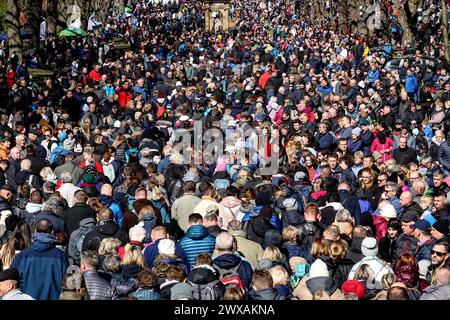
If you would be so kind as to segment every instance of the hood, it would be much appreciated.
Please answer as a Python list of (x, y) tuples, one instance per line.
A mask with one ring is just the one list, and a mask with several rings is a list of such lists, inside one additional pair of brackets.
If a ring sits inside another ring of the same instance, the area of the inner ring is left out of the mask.
[(55, 236), (51, 234), (45, 233), (34, 233), (32, 236), (32, 246), (31, 246), (34, 250), (41, 251), (45, 251), (50, 249), (55, 248), (57, 240)]
[(119, 228), (115, 223), (111, 222), (104, 224), (98, 226), (98, 232), (104, 235), (106, 235), (110, 236), (115, 234)]
[(39, 204), (28, 202), (30, 203), (27, 203), (25, 210), (30, 213), (36, 213), (42, 210), (43, 204)]
[(225, 269), (229, 269), (234, 267), (238, 265), (242, 259), (237, 255), (230, 253), (226, 253), (216, 257), (214, 260), (214, 264), (215, 264), (220, 268)]
[(201, 178), (197, 175), (191, 172), (188, 172), (184, 174), (182, 179), (184, 183), (185, 182), (190, 181), (198, 182), (200, 179)]
[(256, 291), (252, 290), (249, 294), (251, 300), (275, 300), (278, 295), (278, 293), (276, 289), (274, 288), (267, 288), (265, 289), (261, 289)]
[(302, 222), (301, 219), (300, 214), (296, 211), (294, 211), (290, 210), (292, 211), (287, 211), (284, 216), (284, 218), (285, 222), (289, 225), (298, 225)]
[(102, 193), (99, 197), (103, 205), (107, 206), (108, 207), (114, 202), (114, 198), (113, 200), (112, 196), (102, 195)]
[(228, 196), (228, 197), (223, 198), (221, 202), (219, 203), (222, 204), (224, 207), (229, 208), (235, 208), (240, 206), (242, 201), (237, 198), (232, 196)]
[(129, 265), (124, 265), (122, 268), (122, 273), (125, 278), (137, 278), (138, 274), (144, 269), (140, 266), (135, 264), (127, 264)]
[(15, 178), (17, 185), (21, 185), (26, 183), (28, 180), (31, 174), (31, 172), (25, 171), (20, 171), (16, 174)]
[(186, 236), (193, 240), (199, 240), (203, 239), (209, 235), (209, 234), (206, 228), (202, 225), (192, 225), (194, 226), (190, 226), (186, 232)]
[(210, 269), (212, 269), (211, 267), (207, 265), (208, 266), (202, 266), (196, 267), (189, 273), (188, 277), (187, 277), (190, 282), (194, 284), (206, 284), (218, 279), (215, 273)]
[(147, 231), (148, 229), (152, 230), (155, 227), (157, 222), (157, 218), (155, 215), (151, 214), (145, 214), (143, 218), (143, 221), (144, 227)]
[(362, 241), (365, 239), (357, 237), (356, 238), (352, 238), (352, 241), (349, 249), (353, 252), (356, 253), (360, 254), (362, 253), (361, 248)]
[(85, 229), (90, 229), (94, 228), (97, 222), (94, 218), (86, 218), (82, 220), (79, 223), (80, 228)]
[(337, 290), (337, 287), (335, 281), (330, 277), (314, 277), (316, 278), (311, 278), (306, 281), (306, 286), (309, 292), (313, 295), (317, 292), (317, 291), (322, 290), (326, 291), (330, 296)]

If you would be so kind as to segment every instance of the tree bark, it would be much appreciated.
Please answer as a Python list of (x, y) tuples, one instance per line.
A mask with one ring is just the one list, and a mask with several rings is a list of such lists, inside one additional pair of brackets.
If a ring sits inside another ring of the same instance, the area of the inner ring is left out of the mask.
[(22, 59), (22, 46), (20, 34), (19, 17), (20, 11), (18, 2), (15, 0), (8, 0), (6, 16), (7, 31), (8, 39), (9, 55), (10, 59), (13, 55), (16, 55), (18, 59), (17, 61), (20, 63)]
[(349, 32), (348, 17), (349, 12), (348, 11), (348, 7), (347, 0), (339, 0), (337, 3), (338, 22), (339, 26), (338, 25), (341, 34), (348, 34)]
[(410, 43), (412, 43), (413, 39), (413, 35), (411, 31), (405, 11), (402, 4), (400, 4), (399, 0), (393, 0), (393, 8), (398, 10), (398, 16), (397, 14), (399, 24), (403, 30), (404, 34), (403, 40), (403, 44)]
[(442, 12), (442, 25), (441, 23), (443, 35), (444, 49), (444, 55), (447, 63), (449, 63), (450, 61), (449, 37), (448, 34), (448, 12), (447, 3), (445, 0), (441, 0)]
[(24, 10), (26, 20), (24, 26), (24, 31), (33, 35), (31, 39), (27, 39), (23, 40), (23, 47), (27, 52), (39, 47), (40, 24), (41, 20), (40, 15), (41, 17), (42, 11), (42, 0), (26, 0)]
[(56, 0), (47, 0), (47, 16), (46, 20), (47, 24), (47, 35), (50, 36), (56, 36), (57, 28), (57, 13), (58, 1)]

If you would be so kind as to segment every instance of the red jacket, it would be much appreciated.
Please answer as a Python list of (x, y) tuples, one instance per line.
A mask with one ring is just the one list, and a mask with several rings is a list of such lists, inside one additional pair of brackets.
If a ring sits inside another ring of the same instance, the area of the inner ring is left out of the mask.
[(120, 87), (117, 91), (119, 99), (119, 101), (118, 101), (121, 108), (125, 108), (128, 102), (133, 99), (132, 91), (130, 90), (126, 90), (122, 87)]
[(373, 218), (374, 225), (376, 229), (376, 239), (378, 242), (387, 234), (388, 230), (388, 221), (384, 218), (374, 213)]

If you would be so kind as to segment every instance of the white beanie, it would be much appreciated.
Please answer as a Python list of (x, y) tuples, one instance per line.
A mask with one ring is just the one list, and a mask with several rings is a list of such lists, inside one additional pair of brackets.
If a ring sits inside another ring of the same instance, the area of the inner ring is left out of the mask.
[(114, 127), (116, 128), (120, 128), (121, 126), (121, 122), (118, 120), (117, 119), (114, 123)]
[(361, 247), (361, 251), (364, 256), (376, 256), (378, 252), (378, 247), (376, 239), (372, 237), (366, 237), (362, 242)]
[(327, 267), (325, 263), (320, 259), (318, 259), (311, 265), (309, 274), (310, 278), (321, 277), (327, 277), (329, 276), (329, 272)]
[(132, 241), (143, 242), (146, 236), (146, 230), (141, 226), (137, 225), (129, 229), (129, 235), (130, 241)]
[(169, 239), (162, 239), (158, 244), (158, 248), (159, 254), (171, 255), (175, 255), (175, 242)]
[(397, 214), (395, 209), (393, 205), (392, 204), (388, 204), (386, 205), (380, 209), (380, 216), (390, 219), (391, 218), (397, 218)]

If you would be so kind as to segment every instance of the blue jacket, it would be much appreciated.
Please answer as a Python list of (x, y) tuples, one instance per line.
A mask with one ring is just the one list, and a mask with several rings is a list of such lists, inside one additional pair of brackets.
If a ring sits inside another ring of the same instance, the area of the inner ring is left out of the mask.
[[(179, 240), (179, 244), (185, 252), (189, 266), (195, 266), (195, 259), (199, 253), (206, 252), (212, 254), (214, 250), (215, 246), (215, 237), (211, 236), (203, 225), (194, 225), (187, 228), (186, 234), (183, 238)], [(187, 270), (190, 271), (190, 269)]]
[(61, 218), (54, 214), (53, 212), (49, 211), (41, 211), (35, 215), (35, 222), (37, 222), (43, 219), (47, 219), (48, 220), (52, 223), (54, 232), (55, 231), (62, 232), (64, 232), (68, 233), (65, 221)]
[(218, 256), (213, 260), (213, 264), (222, 269), (228, 270), (235, 267), (240, 263), (240, 265), (237, 271), (241, 279), (246, 290), (251, 290), (251, 283), (253, 272), (253, 270), (250, 264), (244, 260), (242, 260), (239, 256), (232, 253), (226, 253)]
[(367, 78), (366, 78), (368, 82), (372, 85), (378, 78), (379, 80), (380, 75), (380, 71), (377, 69), (375, 70), (369, 70), (367, 74)]
[(284, 243), (281, 249), (281, 252), (285, 254), (288, 259), (288, 260), (293, 257), (305, 257), (307, 253), (308, 249), (305, 247), (295, 244)]
[(111, 196), (103, 195), (99, 195), (100, 199), (103, 205), (107, 207), (113, 211), (114, 217), (114, 222), (117, 223), (120, 228), (122, 227), (123, 223), (123, 213), (121, 208), (118, 202), (116, 202)]
[(405, 91), (408, 93), (412, 93), (416, 91), (418, 87), (418, 81), (416, 77), (417, 76), (412, 75), (405, 77)]
[(315, 138), (315, 140), (319, 145), (320, 149), (329, 149), (333, 146), (334, 142), (334, 138), (330, 132), (327, 132), (323, 134), (318, 133)]
[(165, 170), (171, 162), (169, 157), (163, 157), (165, 158), (161, 159), (159, 163), (158, 162), (157, 172), (160, 173), (164, 173)]
[(60, 295), (62, 280), (66, 272), (68, 265), (68, 260), (66, 255), (60, 250), (55, 247), (56, 243), (56, 237), (50, 234), (42, 233), (34, 233), (32, 238), (33, 242), (31, 247), (25, 249), (16, 255), (13, 260), (11, 266), (19, 270), (21, 286), (21, 291), (31, 296), (37, 300), (58, 300)]
[[(282, 227), (282, 222), (277, 214), (273, 214), (271, 220), (270, 218), (270, 222), (274, 229), (278, 231), (281, 231)], [(250, 219), (251, 217), (259, 215), (260, 209), (261, 211), (262, 206), (256, 206), (253, 210), (246, 213), (245, 214), (242, 220), (242, 223), (244, 223)]]
[[(145, 248), (143, 253), (145, 262), (147, 266), (147, 267), (151, 269), (154, 265), (154, 261), (155, 259), (159, 254), (158, 245), (161, 239), (156, 240), (156, 241)], [(175, 246), (175, 255), (182, 260), (184, 264), (188, 267), (186, 254), (182, 247), (177, 243)]]

